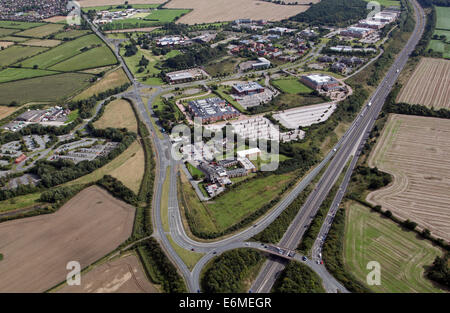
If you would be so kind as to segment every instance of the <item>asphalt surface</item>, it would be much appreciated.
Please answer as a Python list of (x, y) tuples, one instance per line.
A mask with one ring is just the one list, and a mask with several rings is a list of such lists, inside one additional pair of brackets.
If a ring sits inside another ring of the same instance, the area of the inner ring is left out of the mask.
[[(150, 86), (140, 84), (132, 75), (119, 53), (117, 43), (113, 50), (133, 85), (132, 91), (123, 94), (128, 98), (132, 100), (141, 119), (149, 127), (157, 162), (152, 214), (155, 231), (153, 236), (157, 238), (168, 255), (183, 276), (190, 292), (199, 292), (201, 288), (199, 282), (201, 270), (212, 258), (228, 250), (243, 247), (253, 247), (271, 253), (263, 249), (261, 243), (251, 242), (245, 242), (271, 224), (320, 172), (328, 164), (316, 188), (311, 194), (280, 242), (279, 246), (295, 250), (311, 218), (316, 212), (348, 162), (350, 156), (355, 155), (330, 210), (331, 214), (340, 203), (359, 152), (358, 148), (363, 145), (386, 98), (408, 58), (409, 54), (414, 48), (420, 38), (423, 31), (423, 11), (414, 0), (410, 0), (413, 4), (416, 15), (420, 18), (410, 39), (389, 70), (382, 82), (371, 97), (371, 106), (366, 105), (345, 134), (319, 165), (315, 168), (287, 194), (283, 198), (272, 210), (257, 221), (254, 225), (225, 238), (215, 241), (201, 242), (192, 239), (186, 234), (182, 220), (178, 202), (177, 175), (180, 162), (173, 159), (170, 152), (171, 148), (170, 138), (165, 133), (162, 140), (157, 136), (151, 119), (158, 123), (151, 105), (156, 96), (175, 87), (156, 87), (146, 104), (142, 102), (140, 91)], [(279, 258), (271, 258), (264, 265), (252, 287), (252, 292), (269, 292), (278, 274), (283, 268), (286, 261)], [(340, 283), (329, 274), (324, 266), (316, 263), (314, 259), (304, 263), (314, 270), (321, 278), (327, 292), (347, 291)], [(162, 226), (161, 211), (162, 185), (166, 178), (166, 169), (170, 165), (169, 216), (169, 233), (165, 232)], [(182, 248), (205, 254), (199, 261), (191, 272), (173, 248), (168, 239), (168, 235)], [(178, 84), (180, 88), (201, 84), (208, 81), (198, 81), (192, 83)], [(100, 38), (109, 43), (108, 39), (91, 24), (92, 28)], [(237, 78), (246, 74), (235, 74), (230, 78)], [(327, 233), (326, 227), (321, 232), (322, 236)], [(315, 248), (320, 246), (320, 242), (316, 241)], [(295, 258), (300, 260), (302, 256), (297, 254)], [(215, 81), (218, 79), (211, 79), (207, 82)], [(314, 49), (313, 54), (318, 53)]]

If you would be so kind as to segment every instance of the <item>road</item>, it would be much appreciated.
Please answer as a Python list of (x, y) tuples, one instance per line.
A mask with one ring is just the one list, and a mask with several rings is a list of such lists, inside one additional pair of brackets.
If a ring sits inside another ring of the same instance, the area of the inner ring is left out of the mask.
[[(370, 132), (389, 93), (406, 63), (410, 54), (414, 49), (421, 37), (424, 29), (424, 23), (423, 10), (415, 0), (411, 0), (417, 21), (415, 28), (410, 38), (405, 46), (393, 63), (382, 81), (371, 97), (368, 104), (366, 104), (347, 133), (342, 147), (330, 163), (326, 171), (319, 181), (318, 186), (310, 195), (290, 226), (280, 242), (281, 246), (293, 249), (297, 247), (310, 220), (315, 215), (321, 204), (328, 194), (352, 155), (354, 156), (348, 170), (332, 204), (328, 218), (328, 222), (332, 222), (337, 207), (341, 201), (349, 182), (351, 174), (355, 166), (362, 147), (366, 141)], [(252, 292), (270, 292), (278, 274), (285, 266), (281, 263), (268, 260), (264, 265), (261, 271), (257, 277), (252, 287)], [(317, 240), (315, 242), (313, 251), (315, 252), (314, 258), (318, 258), (320, 247), (328, 231), (327, 223), (324, 223)]]
[[(170, 258), (183, 276), (191, 293), (200, 291), (199, 281), (201, 269), (214, 257), (226, 251), (241, 247), (259, 247), (261, 243), (245, 242), (272, 223), (312, 181), (327, 164), (328, 165), (317, 186), (310, 195), (283, 237), (279, 245), (294, 250), (297, 246), (311, 218), (315, 214), (351, 157), (355, 156), (343, 181), (339, 192), (331, 208), (337, 207), (345, 191), (346, 184), (359, 154), (359, 148), (363, 145), (386, 98), (408, 58), (409, 54), (414, 48), (420, 38), (424, 28), (423, 19), (423, 11), (414, 0), (410, 0), (413, 4), (415, 13), (419, 20), (410, 39), (391, 67), (381, 83), (370, 99), (371, 105), (366, 104), (351, 126), (331, 151), (327, 154), (322, 162), (317, 166), (288, 193), (281, 200), (272, 210), (261, 218), (252, 226), (227, 237), (215, 241), (201, 242), (192, 239), (186, 234), (182, 220), (178, 202), (177, 175), (180, 162), (173, 159), (170, 152), (171, 145), (169, 137), (164, 133), (160, 139), (156, 134), (152, 120), (158, 122), (152, 110), (152, 103), (156, 96), (173, 88), (155, 87), (156, 91), (152, 93), (147, 103), (143, 103), (140, 94), (140, 89), (149, 87), (139, 83), (133, 76), (119, 53), (117, 44), (113, 50), (133, 85), (133, 89), (125, 95), (132, 100), (141, 119), (147, 125), (150, 130), (157, 161), (152, 215), (155, 231), (154, 235), (159, 241)], [(252, 287), (253, 292), (269, 292), (278, 274), (283, 268), (285, 263), (271, 258), (264, 265)], [(162, 227), (161, 212), (162, 185), (166, 178), (166, 170), (170, 165), (170, 183), (169, 198), (169, 224), (170, 232), (166, 233)], [(348, 291), (329, 274), (323, 265), (318, 265), (312, 261), (304, 263), (315, 271), (321, 278), (327, 292)], [(169, 234), (175, 243), (185, 249), (205, 253), (191, 272), (175, 251), (169, 241)], [(91, 24), (92, 30), (108, 44), (108, 39)], [(196, 85), (203, 82), (196, 82), (176, 85), (181, 88)], [(240, 78), (242, 74), (231, 75), (231, 79)], [(211, 79), (207, 82), (215, 81), (218, 79)], [(324, 228), (323, 235), (327, 232)]]

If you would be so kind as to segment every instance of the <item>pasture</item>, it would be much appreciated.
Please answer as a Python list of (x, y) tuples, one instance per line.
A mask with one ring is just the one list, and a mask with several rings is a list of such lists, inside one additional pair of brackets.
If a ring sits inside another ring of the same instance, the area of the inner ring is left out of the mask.
[(436, 29), (439, 29), (450, 30), (450, 7), (442, 7), (436, 6)]
[(81, 73), (65, 73), (60, 74), (40, 77), (4, 83), (0, 84), (0, 104), (8, 105), (14, 101), (19, 104), (23, 104), (31, 102), (51, 102), (61, 100), (79, 92), (90, 85), (90, 80), (95, 76)]
[(31, 78), (44, 76), (58, 74), (58, 72), (37, 69), (17, 68), (7, 68), (5, 69), (0, 71), (0, 83), (8, 82), (13, 81)]
[(428, 228), (433, 235), (448, 241), (450, 240), (450, 182), (450, 163), (448, 157), (450, 153), (450, 120), (444, 119), (414, 116), (398, 115), (394, 114), (390, 116), (381, 136), (369, 159), (369, 165), (391, 174), (394, 178), (393, 183), (386, 187), (370, 193), (367, 197), (367, 201), (376, 205), (381, 205), (385, 210), (389, 210), (395, 215), (402, 219), (409, 219), (417, 223), (420, 228)]
[(29, 29), (26, 30), (15, 34), (18, 36), (27, 37), (43, 38), (55, 33), (59, 32), (63, 29), (65, 25), (63, 24), (45, 24), (45, 25)]
[(351, 202), (346, 211), (346, 222), (344, 246), (344, 261), (348, 271), (362, 282), (366, 282), (366, 277), (369, 271), (365, 268), (369, 261), (377, 261), (381, 266), (381, 285), (367, 286), (375, 292), (398, 293), (443, 292), (439, 288), (435, 287), (432, 282), (424, 277), (424, 267), (432, 264), (435, 257), (442, 254), (441, 250), (425, 240), (418, 238), (414, 232), (404, 230), (390, 220), (357, 203)]
[(47, 50), (47, 48), (41, 47), (31, 47), (14, 45), (4, 50), (0, 51), (0, 66), (6, 66), (11, 65), (22, 60), (43, 52)]
[(130, 254), (117, 258), (95, 266), (90, 270), (81, 273), (81, 285), (70, 286), (65, 284), (55, 292), (62, 293), (154, 293), (158, 292), (157, 288), (150, 283), (142, 266), (138, 257), (134, 254)]
[(54, 39), (62, 40), (66, 39), (72, 39), (80, 37), (88, 34), (92, 32), (89, 30), (67, 30), (69, 31), (64, 31), (59, 33), (54, 36)]
[(318, 0), (299, 0), (298, 3), (303, 5), (278, 5), (273, 3), (256, 0), (217, 0), (213, 1), (207, 0), (173, 0), (165, 4), (164, 8), (181, 8), (183, 9), (188, 8), (194, 10), (177, 20), (177, 23), (194, 24), (211, 23), (225, 21), (232, 21), (238, 19), (250, 18), (255, 20), (262, 19), (270, 21), (278, 21), (298, 14), (305, 11), (309, 8), (308, 4), (319, 2)]
[(6, 36), (14, 33), (18, 31), (14, 29), (12, 29), (0, 28), (0, 37)]
[(450, 60), (437, 59), (431, 58), (422, 58), (407, 83), (401, 90), (397, 98), (397, 102), (403, 102), (413, 104), (419, 104), (435, 108), (450, 108)]
[(83, 268), (93, 263), (114, 249), (131, 235), (135, 211), (133, 207), (113, 197), (106, 191), (96, 186), (91, 186), (74, 197), (55, 213), (11, 221), (0, 224), (0, 244), (4, 258), (0, 265), (0, 292), (42, 292), (65, 280), (67, 274), (66, 265), (70, 260), (77, 260)]
[(51, 48), (56, 46), (60, 44), (62, 42), (58, 40), (48, 39), (31, 39), (22, 43), (23, 45), (32, 46), (48, 47)]
[(296, 79), (278, 79), (280, 80), (275, 80), (271, 83), (281, 91), (285, 93), (292, 94), (308, 94), (312, 92), (313, 92), (313, 90)]
[(56, 64), (48, 69), (60, 71), (77, 71), (87, 69), (101, 67), (116, 64), (117, 60), (114, 54), (108, 46), (102, 45), (104, 46), (94, 48), (82, 53), (75, 56), (71, 58)]
[(45, 25), (45, 23), (35, 22), (27, 22), (13, 21), (9, 21), (1, 20), (0, 23), (0, 28), (6, 28), (24, 30), (29, 29), (35, 27), (42, 26), (40, 25)]
[(34, 57), (28, 59), (22, 62), (22, 67), (32, 67), (36, 65), (40, 68), (46, 69), (58, 63), (66, 60), (78, 54), (82, 53), (81, 49), (90, 47), (96, 45), (101, 45), (104, 43), (94, 34), (90, 34), (92, 35), (87, 35), (60, 45), (44, 53), (42, 53)]
[(113, 71), (105, 75), (102, 79), (91, 86), (78, 95), (74, 99), (75, 101), (88, 98), (95, 95), (105, 91), (109, 89), (113, 89), (114, 88), (119, 87), (129, 82), (128, 78), (122, 68)]

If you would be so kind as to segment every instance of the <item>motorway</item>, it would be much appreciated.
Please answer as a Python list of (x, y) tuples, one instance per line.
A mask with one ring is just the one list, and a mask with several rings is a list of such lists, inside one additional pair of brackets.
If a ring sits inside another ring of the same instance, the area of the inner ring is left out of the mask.
[[(349, 130), (345, 135), (345, 141), (319, 181), (317, 188), (312, 192), (283, 237), (279, 245), (291, 249), (296, 249), (310, 220), (315, 214), (333, 186), (350, 158), (353, 154), (353, 158), (342, 183), (333, 201), (327, 220), (323, 225), (319, 235), (314, 244), (314, 257), (317, 261), (321, 245), (324, 240), (338, 206), (341, 201), (349, 182), (351, 174), (355, 166), (362, 147), (366, 141), (370, 132), (389, 93), (397, 79), (400, 72), (406, 63), (410, 54), (414, 49), (422, 35), (425, 23), (423, 10), (416, 1), (411, 0), (417, 21), (413, 32), (406, 45), (399, 54), (382, 81), (369, 100), (370, 105), (366, 104)], [(269, 260), (264, 265), (252, 287), (252, 292), (270, 292), (277, 275), (285, 267), (282, 263)], [(340, 292), (345, 291), (337, 287)]]
[[(171, 146), (170, 139), (167, 134), (163, 134), (161, 139), (157, 136), (151, 119), (158, 122), (152, 110), (152, 103), (156, 96), (175, 87), (162, 88), (157, 86), (145, 105), (142, 100), (140, 90), (150, 87), (136, 81), (119, 53), (116, 45), (114, 51), (117, 57), (133, 85), (133, 89), (124, 94), (127, 98), (131, 99), (142, 121), (147, 125), (150, 130), (157, 161), (152, 213), (155, 232), (153, 236), (157, 238), (170, 258), (183, 276), (190, 292), (200, 292), (200, 286), (199, 282), (201, 270), (212, 258), (226, 251), (241, 247), (253, 247), (261, 250), (261, 243), (245, 242), (271, 224), (313, 180), (326, 165), (328, 166), (315, 188), (311, 193), (278, 245), (293, 250), (297, 247), (306, 228), (343, 170), (348, 163), (349, 157), (354, 156), (330, 210), (330, 221), (345, 192), (352, 171), (356, 163), (360, 150), (366, 139), (383, 105), (385, 100), (410, 54), (419, 40), (423, 32), (424, 26), (423, 10), (415, 0), (410, 0), (413, 5), (416, 17), (418, 21), (409, 40), (390, 68), (383, 80), (370, 99), (371, 105), (366, 104), (348, 130), (320, 164), (313, 169), (289, 192), (282, 199), (272, 210), (261, 218), (252, 226), (220, 240), (204, 242), (194, 240), (187, 235), (182, 220), (178, 201), (177, 180), (178, 170), (181, 163), (171, 158)], [(284, 268), (284, 262), (272, 257), (265, 264), (251, 288), (252, 292), (266, 292), (270, 291), (278, 273)], [(347, 291), (340, 283), (329, 274), (324, 266), (317, 264), (313, 260), (304, 262), (319, 275), (327, 292)], [(170, 166), (169, 176), (170, 180), (169, 200), (169, 233), (164, 232), (161, 217), (161, 209), (162, 187), (166, 177), (166, 170)], [(197, 251), (204, 254), (191, 272), (173, 248), (169, 240), (169, 234), (175, 243), (184, 249)], [(88, 21), (95, 33), (107, 43), (110, 41)], [(315, 241), (314, 248), (315, 254), (320, 250), (320, 241)], [(319, 237), (326, 235), (328, 228), (324, 226)], [(182, 84), (177, 87), (189, 86), (200, 82)]]

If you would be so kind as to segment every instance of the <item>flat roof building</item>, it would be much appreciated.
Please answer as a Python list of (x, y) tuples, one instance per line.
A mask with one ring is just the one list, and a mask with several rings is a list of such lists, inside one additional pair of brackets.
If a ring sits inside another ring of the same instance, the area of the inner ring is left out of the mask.
[(338, 88), (339, 86), (339, 82), (334, 78), (330, 76), (321, 74), (312, 74), (310, 75), (306, 75), (301, 77), (301, 81), (306, 85), (316, 90), (324, 89), (324, 90), (328, 91), (329, 90), (334, 90)]
[(233, 85), (232, 89), (233, 93), (234, 93), (241, 96), (245, 95), (249, 95), (264, 92), (264, 87), (262, 87), (259, 83), (255, 82), (250, 82), (246, 83), (238, 83)]
[(240, 115), (240, 114), (235, 108), (230, 105), (228, 105), (226, 101), (217, 97), (207, 98), (208, 99), (194, 100), (189, 102), (189, 111), (193, 117), (197, 117), (201, 119), (203, 123), (209, 123), (227, 119), (231, 119), (236, 117)]
[(262, 69), (269, 68), (271, 64), (271, 62), (265, 58), (264, 57), (260, 57), (259, 59), (258, 57), (258, 62), (253, 64), (252, 63), (252, 68), (255, 69)]

